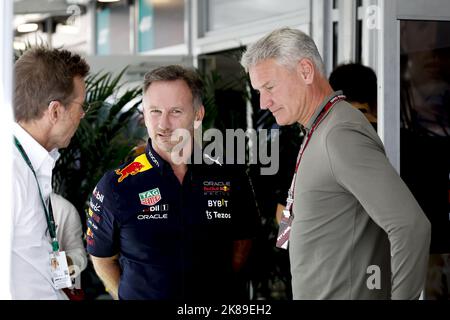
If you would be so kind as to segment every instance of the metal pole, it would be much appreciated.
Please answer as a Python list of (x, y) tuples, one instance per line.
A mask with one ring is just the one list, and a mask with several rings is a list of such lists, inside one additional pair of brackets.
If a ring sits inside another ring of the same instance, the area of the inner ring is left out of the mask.
[(0, 166), (4, 171), (0, 180), (0, 192), (2, 196), (2, 223), (0, 223), (0, 255), (2, 258), (2, 263), (0, 263), (0, 299), (11, 299), (10, 286), (10, 263), (11, 247), (12, 225), (11, 213), (12, 157), (12, 90), (12, 86), (13, 42), (13, 1), (1, 1), (0, 4), (0, 35), (0, 145), (4, 151), (2, 157), (0, 157)]

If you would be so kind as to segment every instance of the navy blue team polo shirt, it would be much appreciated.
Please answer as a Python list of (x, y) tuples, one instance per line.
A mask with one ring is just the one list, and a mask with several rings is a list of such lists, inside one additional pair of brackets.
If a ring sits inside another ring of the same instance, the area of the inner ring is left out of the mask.
[(170, 165), (154, 151), (149, 140), (145, 153), (115, 170), (107, 172), (95, 187), (90, 201), (87, 237), (87, 251), (92, 255), (98, 257), (110, 257), (120, 253), (119, 263), (122, 271), (119, 287), (119, 299), (196, 300), (214, 300), (229, 299), (233, 293), (232, 250), (234, 240), (249, 239), (255, 236), (258, 219), (253, 192), (247, 176), (244, 171), (233, 166), (213, 164), (189, 165), (183, 183), (179, 183)]

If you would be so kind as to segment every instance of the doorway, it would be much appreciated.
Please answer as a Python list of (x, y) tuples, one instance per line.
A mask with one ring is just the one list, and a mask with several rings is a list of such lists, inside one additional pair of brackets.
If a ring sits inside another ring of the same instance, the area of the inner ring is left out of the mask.
[(424, 299), (439, 300), (450, 300), (450, 76), (450, 2), (445, 0), (397, 0), (380, 2), (383, 6), (383, 34), (395, 36), (381, 38), (385, 60), (380, 67), (382, 71), (382, 90), (380, 94), (384, 124), (383, 128), (385, 136), (390, 138), (384, 141), (394, 160), (399, 166), (400, 175), (412, 192), (432, 224), (432, 237), (430, 249), (430, 257)]

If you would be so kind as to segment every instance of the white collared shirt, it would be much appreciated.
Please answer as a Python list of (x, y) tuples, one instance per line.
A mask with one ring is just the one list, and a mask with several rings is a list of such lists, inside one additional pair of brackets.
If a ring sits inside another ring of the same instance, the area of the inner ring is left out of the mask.
[[(12, 211), (13, 231), (11, 265), (11, 294), (13, 299), (28, 299), (37, 300), (46, 299), (50, 300), (57, 299), (67, 299), (66, 295), (60, 290), (55, 290), (52, 285), (49, 255), (52, 251), (51, 240), (48, 230), (46, 218), (35, 177), (18, 150), (14, 146), (13, 159), (13, 193)], [(52, 190), (51, 182), (53, 169), (59, 154), (56, 149), (49, 152), (18, 124), (14, 123), (13, 132), (27, 154), (36, 173), (44, 200), (46, 204)]]

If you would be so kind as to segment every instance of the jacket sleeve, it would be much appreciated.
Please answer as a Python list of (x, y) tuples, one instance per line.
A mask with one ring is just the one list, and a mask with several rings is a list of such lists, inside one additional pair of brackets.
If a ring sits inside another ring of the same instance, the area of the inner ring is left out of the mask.
[(58, 226), (58, 230), (57, 234), (62, 250), (66, 251), (66, 255), (70, 257), (75, 265), (76, 265), (80, 268), (80, 272), (86, 268), (87, 264), (87, 256), (82, 239), (83, 235), (81, 222), (79, 214), (76, 208), (68, 201), (62, 197), (56, 194), (51, 194), (51, 198), (54, 215), (56, 223)]
[(389, 162), (386, 156), (381, 142), (374, 132), (359, 124), (347, 123), (341, 126), (331, 129), (326, 138), (326, 145), (330, 166), (337, 181), (344, 189), (353, 194), (374, 222), (380, 226), (387, 234), (390, 242), (391, 254), (392, 286), (391, 299), (418, 299), (424, 286), (428, 261), (431, 232), (430, 223), (410, 191)]

